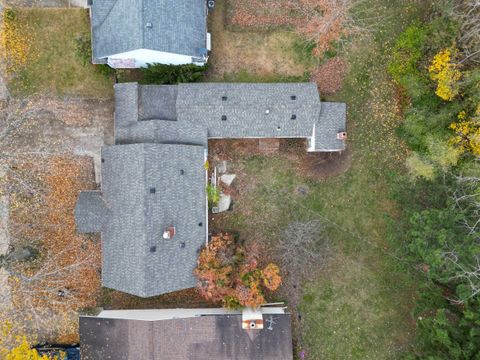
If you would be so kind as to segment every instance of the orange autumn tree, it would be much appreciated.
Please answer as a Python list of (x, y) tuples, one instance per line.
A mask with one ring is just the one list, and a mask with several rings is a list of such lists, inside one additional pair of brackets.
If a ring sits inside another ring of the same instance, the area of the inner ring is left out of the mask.
[(200, 253), (195, 273), (199, 280), (198, 287), (201, 295), (208, 300), (215, 302), (221, 301), (225, 307), (231, 308), (246, 307), (258, 307), (265, 302), (265, 290), (276, 291), (281, 284), (280, 270), (277, 265), (270, 263), (263, 269), (258, 268), (258, 251), (251, 247), (247, 248), (237, 244), (231, 234), (219, 234), (213, 236), (209, 244)]

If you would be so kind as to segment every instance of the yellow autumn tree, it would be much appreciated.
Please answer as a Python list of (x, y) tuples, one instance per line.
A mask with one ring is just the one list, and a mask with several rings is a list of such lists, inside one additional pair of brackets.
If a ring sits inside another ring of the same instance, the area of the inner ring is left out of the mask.
[(459, 81), (462, 75), (459, 69), (459, 65), (455, 61), (458, 51), (456, 48), (446, 48), (435, 55), (428, 69), (431, 79), (435, 81), (437, 85), (435, 93), (441, 98), (446, 101), (452, 101), (459, 92)]
[(463, 152), (470, 152), (476, 156), (480, 156), (480, 104), (479, 104), (473, 116), (468, 116), (464, 110), (458, 114), (457, 121), (451, 124), (450, 127), (456, 134), (450, 139), (450, 143), (458, 147)]
[(34, 349), (32, 349), (30, 344), (27, 339), (25, 335), (17, 335), (12, 332), (12, 326), (8, 323), (4, 323), (1, 328), (0, 347), (0, 358), (3, 360), (59, 360), (57, 356), (52, 358), (46, 355), (41, 355)]

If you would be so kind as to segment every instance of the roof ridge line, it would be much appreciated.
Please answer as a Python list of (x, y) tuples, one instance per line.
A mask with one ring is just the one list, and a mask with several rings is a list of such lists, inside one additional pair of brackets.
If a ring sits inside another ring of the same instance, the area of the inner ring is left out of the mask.
[(102, 19), (101, 23), (94, 27), (97, 28), (101, 28), (105, 22), (107, 18), (108, 18), (113, 10), (121, 0), (113, 0), (115, 1), (104, 18)]

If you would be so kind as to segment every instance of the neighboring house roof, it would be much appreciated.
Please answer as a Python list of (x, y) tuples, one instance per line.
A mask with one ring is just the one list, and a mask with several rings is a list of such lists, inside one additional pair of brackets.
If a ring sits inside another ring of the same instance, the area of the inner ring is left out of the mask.
[(119, 360), (127, 359), (148, 360), (203, 360), (207, 359), (216, 360), (258, 360), (292, 360), (293, 356), (291, 333), (291, 319), (289, 314), (278, 314), (264, 315), (264, 330), (242, 330), (242, 314), (224, 314), (208, 314), (200, 316), (174, 318), (152, 321), (95, 317), (80, 317), (81, 359), (90, 360), (105, 359), (109, 358)]
[(201, 57), (206, 46), (206, 0), (94, 0), (91, 8), (93, 57), (98, 60), (113, 55), (139, 49), (147, 49), (196, 57)]
[[(345, 131), (346, 119), (346, 105), (341, 103), (321, 103), (316, 85), (312, 83), (286, 83), (264, 84), (234, 83), (205, 83), (170, 85), (139, 85), (135, 83), (124, 83), (115, 85), (116, 109), (115, 113), (116, 143), (126, 143), (129, 136), (138, 140), (138, 133), (144, 129), (145, 139), (152, 141), (152, 134), (157, 127), (162, 134), (162, 129), (167, 123), (171, 127), (177, 126), (182, 129), (175, 141), (200, 144), (206, 144), (207, 139), (203, 138), (200, 126), (205, 127), (208, 138), (276, 138), (281, 137), (290, 138), (297, 137), (314, 139), (313, 151), (335, 151), (344, 150), (345, 146), (344, 141), (337, 139), (337, 133)], [(167, 122), (157, 120), (177, 120)], [(185, 135), (184, 142), (179, 138)], [(165, 141), (157, 137), (157, 141)]]
[[(102, 150), (102, 189), (103, 199), (109, 208), (108, 220), (102, 226), (102, 250), (103, 260), (102, 280), (104, 286), (139, 296), (147, 297), (195, 286), (196, 282), (193, 272), (196, 262), (198, 251), (205, 242), (206, 235), (205, 226), (205, 189), (204, 148), (200, 146), (157, 144), (135, 144), (131, 145), (106, 146)], [(173, 238), (166, 240), (162, 238), (164, 230), (173, 225), (176, 233)], [(82, 221), (78, 213), (77, 222)], [(81, 192), (80, 201), (85, 196)], [(86, 229), (78, 227), (79, 232)]]

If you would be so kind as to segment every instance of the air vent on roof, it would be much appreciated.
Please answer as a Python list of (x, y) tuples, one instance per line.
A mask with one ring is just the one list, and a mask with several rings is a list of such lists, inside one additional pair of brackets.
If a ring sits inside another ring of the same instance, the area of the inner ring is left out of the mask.
[(154, 253), (155, 251), (156, 253), (156, 246), (151, 246), (150, 248), (150, 252)]
[(281, 129), (281, 127), (279, 125), (277, 128), (277, 131), (280, 131)]
[(203, 223), (202, 222), (199, 222), (198, 226), (201, 226), (199, 227), (203, 226)]
[(152, 28), (153, 26), (153, 24), (151, 22), (147, 22), (146, 24), (146, 28)]
[(292, 120), (295, 120), (296, 118), (296, 114), (292, 114), (291, 117)]
[(185, 172), (182, 168), (180, 171), (181, 176), (182, 174), (183, 176)]
[(186, 243), (185, 242), (181, 242), (181, 248), (185, 248), (186, 247)]
[(150, 192), (151, 194), (155, 194), (156, 192), (156, 188), (154, 187), (150, 187)]
[(226, 121), (227, 120), (227, 116), (226, 115), (222, 115), (221, 119), (223, 120), (221, 121)]
[(105, 161), (105, 159), (103, 158), (101, 158), (101, 162), (104, 163)]
[(263, 315), (261, 311), (262, 310), (250, 308), (244, 308), (242, 311), (242, 328), (246, 330), (259, 330), (263, 329), (264, 322), (263, 321)]
[(222, 101), (227, 101), (227, 96), (222, 96)]
[(265, 113), (267, 116), (270, 112), (270, 110), (268, 109), (267, 110), (266, 108)]
[(290, 100), (296, 100), (296, 96), (294, 95), (293, 94), (290, 98), (292, 99)]

